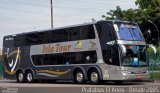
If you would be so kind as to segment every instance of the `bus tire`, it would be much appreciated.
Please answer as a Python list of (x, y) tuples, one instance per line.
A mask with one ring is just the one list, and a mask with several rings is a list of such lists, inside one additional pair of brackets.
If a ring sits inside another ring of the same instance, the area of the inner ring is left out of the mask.
[(78, 70), (74, 73), (74, 77), (73, 80), (74, 78), (74, 83), (77, 84), (81, 84), (85, 83), (85, 79), (84, 72), (83, 71), (79, 69), (80, 70)]
[(35, 80), (34, 79), (32, 71), (28, 70), (30, 71), (27, 71), (26, 76), (26, 81), (27, 83), (31, 83)]
[(123, 81), (122, 81), (118, 80), (120, 81), (115, 81), (114, 80), (115, 84), (119, 85), (123, 84)]
[(100, 84), (101, 80), (100, 79), (100, 75), (98, 71), (99, 70), (94, 69), (90, 72), (89, 77), (89, 79), (91, 84)]
[(19, 71), (16, 75), (17, 81), (19, 83), (24, 83), (25, 81), (25, 77), (23, 71)]

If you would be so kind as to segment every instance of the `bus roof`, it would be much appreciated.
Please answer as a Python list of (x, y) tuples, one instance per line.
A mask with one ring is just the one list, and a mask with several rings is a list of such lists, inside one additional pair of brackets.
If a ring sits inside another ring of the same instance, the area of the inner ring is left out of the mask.
[(64, 29), (68, 28), (81, 26), (95, 24), (101, 22), (107, 22), (111, 23), (118, 22), (133, 23), (135, 22), (126, 21), (116, 20), (99, 20), (101, 21), (89, 22), (81, 24), (71, 25), (69, 26), (59, 27), (51, 29), (35, 30), (36, 31), (24, 32), (10, 35), (3, 36), (5, 37), (9, 36), (13, 36), (22, 35), (35, 33), (48, 31), (55, 30)]

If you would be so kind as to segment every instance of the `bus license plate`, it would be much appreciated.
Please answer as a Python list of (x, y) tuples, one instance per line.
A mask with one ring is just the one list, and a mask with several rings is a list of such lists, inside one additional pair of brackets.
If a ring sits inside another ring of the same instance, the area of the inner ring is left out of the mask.
[(141, 79), (142, 77), (142, 75), (137, 75), (136, 77), (137, 79)]

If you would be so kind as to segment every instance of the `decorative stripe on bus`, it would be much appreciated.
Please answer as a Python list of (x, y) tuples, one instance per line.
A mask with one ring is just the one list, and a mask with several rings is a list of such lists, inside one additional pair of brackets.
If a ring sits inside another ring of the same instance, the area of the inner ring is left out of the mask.
[(59, 77), (61, 75), (53, 75), (46, 73), (39, 73), (36, 75), (39, 75), (51, 77)]
[(70, 69), (67, 70), (63, 72), (50, 70), (36, 70), (36, 72), (41, 73), (46, 73), (54, 75), (62, 75), (66, 74), (72, 70)]
[(14, 54), (18, 53), (19, 50), (19, 54), (20, 53), (22, 52), (18, 49), (18, 50), (15, 50), (10, 53), (9, 53), (8, 57), (12, 56)]
[(13, 72), (9, 71), (5, 66), (5, 71), (8, 75), (12, 75), (16, 73), (16, 71), (11, 71)]
[[(18, 46), (18, 49), (13, 51), (12, 52), (8, 54), (8, 53), (9, 51), (9, 47), (8, 50), (7, 55), (8, 55), (7, 58), (7, 59), (13, 56), (15, 55), (13, 54), (16, 54), (16, 58), (14, 62), (12, 57), (12, 60), (7, 61), (9, 66), (9, 70), (10, 69), (9, 71), (5, 66), (5, 71), (8, 75), (12, 75), (15, 74), (16, 70), (16, 68), (18, 65), (19, 63), (20, 65), (20, 59), (21, 59), (20, 55), (21, 51), (20, 50)], [(12, 62), (9, 62), (10, 61)]]

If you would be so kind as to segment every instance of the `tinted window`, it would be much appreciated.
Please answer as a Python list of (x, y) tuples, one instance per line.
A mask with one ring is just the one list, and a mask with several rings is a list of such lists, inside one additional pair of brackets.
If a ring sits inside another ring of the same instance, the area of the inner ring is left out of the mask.
[(101, 52), (103, 53), (103, 58), (105, 62), (106, 63), (112, 65), (118, 65), (119, 67), (120, 63), (119, 60), (119, 56), (118, 47), (116, 46), (111, 46), (109, 47), (107, 48), (109, 49), (105, 49)]
[(103, 22), (99, 22), (101, 23), (96, 24), (96, 26), (100, 40), (102, 41), (100, 42), (105, 42), (106, 45), (106, 42), (113, 41), (111, 40), (116, 40), (117, 36), (116, 38), (116, 34), (115, 31), (112, 25), (112, 23)]
[(90, 39), (94, 39), (95, 37), (94, 28), (93, 30), (93, 25), (84, 25), (86, 26), (81, 26), (69, 28), (56, 30), (41, 32), (37, 32), (29, 34), (27, 34), (23, 37), (25, 37), (25, 43), (26, 43), (25, 45), (27, 46), (41, 44), (54, 43), (61, 42), (72, 41), (79, 40)]
[(96, 63), (97, 61), (97, 56), (96, 51), (88, 51), (84, 52), (79, 52), (65, 53), (53, 54), (37, 55), (33, 55), (32, 58), (34, 64), (37, 65), (54, 65), (69, 64), (83, 64)]
[(81, 40), (88, 39), (94, 39), (95, 38), (95, 34), (94, 30), (93, 25), (87, 25), (85, 26), (81, 26), (68, 29), (67, 30), (67, 31), (69, 35), (69, 41)]
[(24, 35), (25, 41), (25, 45), (27, 46), (37, 44), (42, 42), (42, 39), (40, 38), (44, 38), (42, 36), (44, 35), (39, 35), (42, 33), (34, 33), (32, 34), (28, 34)]
[[(48, 32), (48, 35), (46, 37), (48, 38), (48, 42), (46, 43), (53, 43), (60, 42), (64, 42), (68, 41), (68, 34), (66, 30), (54, 30), (56, 31), (52, 31)], [(45, 42), (44, 41), (44, 43), (45, 43)]]
[(105, 43), (116, 40), (117, 36), (116, 38), (116, 34), (113, 26), (111, 22), (100, 22), (96, 24), (97, 31), (100, 39), (100, 41), (102, 52), (104, 62), (108, 64), (115, 65), (119, 65), (119, 58), (118, 47), (116, 46), (111, 46)]

